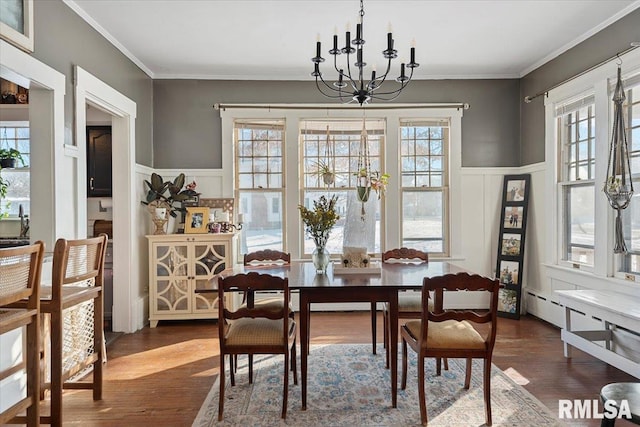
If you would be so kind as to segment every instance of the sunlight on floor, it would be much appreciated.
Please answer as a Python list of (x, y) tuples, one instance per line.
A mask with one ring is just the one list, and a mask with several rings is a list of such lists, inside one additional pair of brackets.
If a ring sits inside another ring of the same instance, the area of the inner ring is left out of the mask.
[(505, 370), (504, 369), (504, 373), (517, 384), (522, 386), (526, 385), (530, 383), (530, 381), (519, 373), (518, 371), (511, 367)]

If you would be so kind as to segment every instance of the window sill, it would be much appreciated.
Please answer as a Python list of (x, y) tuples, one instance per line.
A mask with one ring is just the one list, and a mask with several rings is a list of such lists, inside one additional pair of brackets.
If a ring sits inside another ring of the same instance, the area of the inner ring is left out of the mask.
[[(611, 277), (599, 276), (592, 272), (585, 271), (564, 266), (552, 264), (543, 264), (546, 270), (546, 278), (563, 282), (572, 286), (576, 289), (590, 289), (607, 290), (624, 294), (637, 296), (640, 285), (636, 282), (615, 277)], [(561, 289), (552, 284), (553, 291)]]

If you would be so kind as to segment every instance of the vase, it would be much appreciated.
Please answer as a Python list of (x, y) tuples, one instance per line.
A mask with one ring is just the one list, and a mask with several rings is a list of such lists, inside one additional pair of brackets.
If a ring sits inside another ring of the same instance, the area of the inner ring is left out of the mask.
[(316, 247), (312, 253), (311, 257), (317, 274), (324, 274), (330, 261), (330, 254), (325, 247)]

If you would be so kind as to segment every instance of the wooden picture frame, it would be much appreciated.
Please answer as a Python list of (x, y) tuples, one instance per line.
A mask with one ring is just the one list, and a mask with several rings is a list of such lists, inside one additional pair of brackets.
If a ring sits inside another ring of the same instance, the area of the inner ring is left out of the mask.
[(186, 207), (187, 211), (185, 223), (185, 233), (188, 234), (202, 233), (203, 234), (207, 233), (207, 228), (209, 212), (209, 207)]
[(501, 283), (498, 299), (498, 316), (518, 319), (521, 311), (522, 285), (525, 242), (525, 235), (527, 220), (528, 197), (530, 192), (530, 173), (520, 175), (506, 175), (503, 179), (503, 194), (498, 242), (496, 269), (496, 277)]
[(30, 52), (34, 52), (34, 20), (33, 15), (34, 5), (33, 0), (16, 0), (13, 2), (0, 2), (0, 37), (10, 43), (23, 50)]

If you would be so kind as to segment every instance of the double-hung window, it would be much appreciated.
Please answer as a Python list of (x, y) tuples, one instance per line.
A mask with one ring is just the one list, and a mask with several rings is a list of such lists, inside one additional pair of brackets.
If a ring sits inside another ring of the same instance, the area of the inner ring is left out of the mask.
[(285, 192), (284, 181), (284, 146), (285, 124), (284, 120), (239, 120), (234, 123), (235, 154), (235, 186), (240, 209), (244, 217), (243, 235), (245, 240), (241, 248), (241, 253), (267, 249), (284, 251), (284, 215), (283, 211)]
[[(376, 194), (372, 191), (367, 203), (358, 202), (356, 195), (356, 177), (363, 125), (362, 119), (302, 120), (300, 124), (301, 156), (302, 172), (301, 203), (308, 208), (313, 208), (313, 201), (318, 199), (321, 195), (338, 195), (337, 210), (341, 218), (333, 228), (326, 249), (333, 254), (343, 253), (343, 246), (367, 247), (370, 253), (380, 253), (380, 227), (381, 223), (380, 202)], [(377, 119), (366, 119), (366, 128), (371, 170), (383, 173), (381, 155), (383, 151), (385, 128), (385, 121)], [(319, 165), (327, 165), (336, 175), (332, 183), (326, 184), (320, 172)], [(313, 240), (304, 232), (303, 254), (310, 255), (315, 248)], [(360, 215), (364, 208), (365, 215)]]
[(7, 185), (5, 197), (0, 197), (0, 215), (11, 217), (18, 217), (21, 205), (26, 216), (30, 213), (30, 135), (28, 122), (5, 122), (0, 125), (0, 149), (13, 149), (18, 150), (21, 154), (24, 164), (18, 160), (15, 169), (4, 169), (0, 170), (0, 177)]
[(559, 175), (560, 179), (559, 186), (561, 217), (561, 260), (572, 264), (593, 267), (594, 263), (595, 233), (595, 126), (595, 96), (588, 96), (556, 108), (559, 149), (561, 154), (561, 158)]
[(448, 189), (448, 163), (449, 125), (447, 120), (401, 121), (400, 133), (401, 189), (402, 224), (402, 245), (438, 255), (448, 255), (448, 216), (447, 211)]

